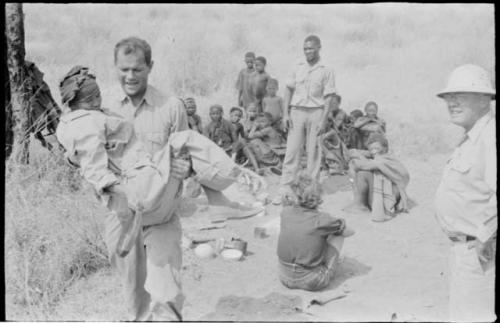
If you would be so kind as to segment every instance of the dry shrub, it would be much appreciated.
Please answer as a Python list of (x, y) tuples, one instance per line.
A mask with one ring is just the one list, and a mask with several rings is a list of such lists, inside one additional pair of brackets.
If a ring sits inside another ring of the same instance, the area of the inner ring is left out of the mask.
[(67, 287), (77, 279), (108, 265), (106, 251), (101, 234), (102, 221), (105, 210), (100, 206), (87, 186), (83, 185), (79, 175), (64, 160), (60, 153), (49, 153), (34, 142), (31, 152), (31, 163), (26, 166), (16, 165), (8, 160), (6, 170), (5, 225), (5, 264), (7, 311), (7, 319), (46, 319)]

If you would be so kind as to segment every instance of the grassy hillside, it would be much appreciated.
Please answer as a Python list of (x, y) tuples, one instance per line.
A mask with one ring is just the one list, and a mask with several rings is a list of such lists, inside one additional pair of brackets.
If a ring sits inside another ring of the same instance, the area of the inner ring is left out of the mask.
[[(365, 102), (373, 100), (379, 103), (380, 114), (387, 122), (391, 148), (402, 156), (424, 158), (434, 153), (449, 151), (459, 128), (449, 125), (446, 107), (434, 94), (445, 85), (449, 71), (462, 63), (476, 63), (495, 73), (494, 24), (494, 5), (403, 4), (279, 5), (210, 5), (188, 4), (179, 5), (43, 4), (24, 4), (27, 59), (34, 61), (44, 73), (55, 98), (59, 102), (58, 81), (74, 64), (86, 65), (96, 72), (100, 86), (104, 89), (116, 84), (113, 66), (113, 50), (115, 43), (124, 37), (135, 35), (146, 39), (153, 48), (154, 67), (150, 79), (152, 84), (173, 95), (193, 95), (197, 100), (201, 116), (206, 120), (210, 103), (221, 103), (227, 112), (236, 101), (235, 79), (243, 64), (244, 52), (251, 50), (267, 58), (269, 73), (283, 83), (294, 63), (303, 59), (302, 40), (311, 33), (319, 35), (323, 43), (321, 57), (334, 67), (338, 90), (343, 98), (342, 107), (348, 111), (363, 107)], [(6, 256), (7, 318), (26, 319), (48, 319), (50, 312), (67, 286), (80, 277), (106, 266), (105, 250), (98, 232), (104, 211), (74, 171), (65, 164), (61, 156), (51, 155), (33, 142), (31, 165), (24, 167), (9, 163), (6, 172)]]

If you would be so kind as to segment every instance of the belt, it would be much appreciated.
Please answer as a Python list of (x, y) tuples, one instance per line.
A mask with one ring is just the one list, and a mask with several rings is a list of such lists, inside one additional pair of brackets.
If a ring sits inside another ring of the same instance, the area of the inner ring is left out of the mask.
[(461, 235), (459, 236), (449, 236), (449, 239), (454, 242), (467, 242), (476, 240), (476, 238), (472, 236), (466, 235)]
[(300, 109), (304, 110), (313, 109), (321, 109), (325, 107), (323, 106), (310, 107), (302, 106), (291, 106), (292, 109)]

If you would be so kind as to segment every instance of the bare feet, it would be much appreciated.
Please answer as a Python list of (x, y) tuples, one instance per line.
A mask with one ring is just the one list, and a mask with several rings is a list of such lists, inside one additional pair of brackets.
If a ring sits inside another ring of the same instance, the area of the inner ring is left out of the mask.
[(355, 234), (355, 231), (351, 228), (347, 226), (346, 226), (343, 231), (341, 235), (341, 236), (345, 237), (349, 237)]

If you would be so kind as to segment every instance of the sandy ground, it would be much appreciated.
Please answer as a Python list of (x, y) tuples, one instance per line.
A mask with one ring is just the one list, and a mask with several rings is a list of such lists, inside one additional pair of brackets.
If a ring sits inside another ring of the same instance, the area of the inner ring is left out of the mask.
[[(245, 219), (226, 220), (226, 228), (200, 231), (195, 227), (207, 220), (206, 200), (202, 197), (195, 199), (186, 198), (180, 212), (184, 229), (183, 287), (186, 298), (183, 314), (185, 320), (260, 320), (305, 321), (442, 321), (448, 318), (448, 271), (447, 254), (449, 243), (435, 221), (432, 209), (433, 198), (445, 160), (445, 155), (437, 155), (427, 160), (402, 159), (412, 174), (408, 192), (418, 204), (407, 214), (401, 214), (389, 222), (379, 223), (372, 222), (366, 215), (344, 213), (341, 209), (352, 200), (352, 191), (329, 191), (321, 208), (335, 216), (343, 217), (357, 233), (345, 241), (342, 253), (342, 262), (335, 280), (327, 289), (319, 292), (311, 292), (287, 289), (278, 281), (276, 248), (279, 230), (281, 206), (266, 205), (266, 214)], [(78, 282), (70, 289), (52, 319), (65, 320), (120, 320), (126, 317), (120, 287), (119, 277), (111, 270), (106, 270)], [(210, 259), (198, 259), (190, 247), (188, 238), (240, 238), (248, 242), (248, 255), (240, 261), (225, 260), (221, 256)], [(225, 194), (240, 202), (251, 202), (250, 195), (237, 187), (230, 187)], [(314, 299), (324, 300), (339, 295), (345, 296), (323, 305), (308, 305)], [(256, 226), (266, 227), (267, 238), (254, 238), (254, 230)], [(270, 195), (277, 191), (278, 176), (268, 178)]]

